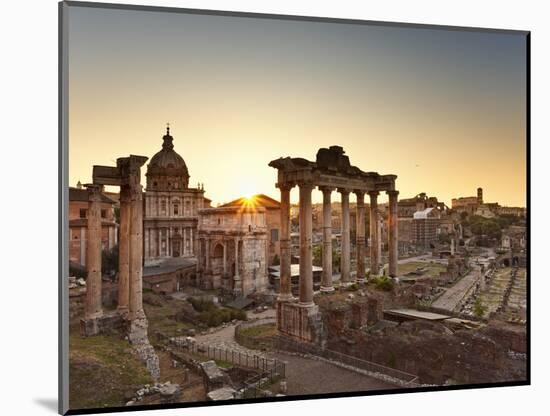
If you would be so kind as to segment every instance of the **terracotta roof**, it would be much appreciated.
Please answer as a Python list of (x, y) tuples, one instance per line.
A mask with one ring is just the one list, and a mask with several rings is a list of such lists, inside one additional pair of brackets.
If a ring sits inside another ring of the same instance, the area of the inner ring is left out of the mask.
[[(87, 189), (83, 188), (81, 189), (77, 188), (69, 187), (69, 201), (75, 201), (88, 202), (88, 193)], [(102, 200), (101, 202), (112, 204), (116, 204), (117, 202), (111, 199), (104, 194), (102, 194)]]
[(257, 194), (250, 198), (242, 197), (220, 206), (221, 207), (249, 206), (252, 205), (256, 207), (262, 207), (276, 209), (280, 208), (280, 202), (264, 194)]

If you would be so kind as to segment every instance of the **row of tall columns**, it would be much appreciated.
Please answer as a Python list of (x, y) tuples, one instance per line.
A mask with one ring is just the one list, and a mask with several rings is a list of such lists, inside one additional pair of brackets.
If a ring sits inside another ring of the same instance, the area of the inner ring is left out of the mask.
[[(130, 320), (134, 320), (144, 317), (142, 301), (142, 274), (143, 252), (143, 213), (142, 192), (138, 173), (130, 176), (130, 185), (121, 187), (120, 198), (120, 223), (119, 258), (118, 311)], [(88, 236), (87, 249), (87, 268), (88, 272), (85, 308), (85, 319), (92, 319), (100, 317), (103, 313), (102, 306), (102, 291), (101, 258), (102, 254), (101, 239), (101, 201), (102, 185), (87, 185), (89, 202), (87, 232)]]
[[(299, 301), (301, 305), (308, 306), (312, 304), (313, 298), (312, 254), (312, 211), (311, 192), (314, 186), (309, 183), (300, 183), (299, 188), (300, 262)], [(278, 184), (281, 194), (280, 276), (280, 286), (279, 301), (287, 301), (293, 299), (291, 289), (290, 210), (290, 191), (293, 185), (289, 184)], [(332, 280), (332, 234), (331, 219), (332, 215), (331, 200), (332, 188), (319, 187), (323, 194), (323, 271), (321, 285), (321, 292), (330, 292), (334, 290)], [(352, 283), (351, 270), (349, 190), (339, 187), (338, 191), (341, 195), (342, 223), (341, 283), (346, 284)], [(380, 267), (380, 237), (378, 209), (378, 191), (368, 191), (370, 199), (370, 273), (374, 276), (379, 275)], [(357, 254), (357, 281), (364, 282), (366, 278), (365, 255), (366, 244), (365, 235), (365, 212), (364, 191), (356, 190), (357, 202), (356, 228), (357, 232), (356, 240)], [(398, 191), (387, 191), (389, 198), (389, 275), (393, 277), (397, 276), (398, 249), (397, 244), (397, 199)]]

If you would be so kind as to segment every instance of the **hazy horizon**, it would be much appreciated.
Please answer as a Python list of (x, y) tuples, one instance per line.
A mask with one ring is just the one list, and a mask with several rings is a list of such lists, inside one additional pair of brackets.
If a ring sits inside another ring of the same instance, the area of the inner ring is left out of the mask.
[[(266, 165), (275, 158), (289, 156), (314, 160), (319, 147), (342, 145), (352, 164), (366, 171), (398, 175), (396, 185), (402, 199), (424, 192), (451, 205), (451, 198), (476, 195), (477, 186), (484, 188), (484, 200), (510, 206), (526, 206), (526, 52), (524, 35), (343, 24), (220, 16), (208, 16), (79, 7), (69, 7), (69, 184), (91, 182), (92, 165), (113, 165), (118, 157), (136, 154), (151, 157), (161, 149), (166, 122), (170, 123), (175, 149), (185, 159), (190, 175), (191, 188), (201, 181), (214, 206), (246, 194), (263, 193), (279, 200), (276, 170)], [(314, 203), (322, 201), (322, 193), (313, 192)], [(297, 189), (291, 193), (292, 202), (297, 202)]]

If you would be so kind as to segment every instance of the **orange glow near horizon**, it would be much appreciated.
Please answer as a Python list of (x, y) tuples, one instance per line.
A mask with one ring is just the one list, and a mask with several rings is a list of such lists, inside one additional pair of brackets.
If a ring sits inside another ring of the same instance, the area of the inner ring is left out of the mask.
[[(452, 197), (475, 196), (477, 187), (483, 187), (485, 201), (508, 206), (525, 206), (527, 177), (526, 120), (526, 41), (521, 35), (466, 31), (451, 31), (218, 16), (208, 16), (71, 7), (69, 18), (69, 185), (91, 182), (92, 165), (114, 166), (116, 158), (133, 154), (151, 157), (160, 150), (167, 120), (170, 124), (175, 149), (185, 161), (191, 176), (190, 187), (204, 182), (205, 196), (212, 200), (212, 206), (261, 193), (278, 200), (277, 171), (267, 165), (273, 159), (290, 156), (314, 161), (319, 147), (342, 146), (352, 165), (364, 170), (397, 175), (396, 188), (400, 191), (399, 198), (409, 198), (423, 191), (450, 206)], [(311, 197), (314, 203), (322, 202), (322, 193), (315, 189)], [(298, 202), (298, 189), (291, 190), (291, 203)], [(142, 169), (142, 185), (145, 181), (146, 164)], [(381, 204), (387, 200), (385, 193), (380, 195)], [(341, 200), (335, 191), (333, 201)]]

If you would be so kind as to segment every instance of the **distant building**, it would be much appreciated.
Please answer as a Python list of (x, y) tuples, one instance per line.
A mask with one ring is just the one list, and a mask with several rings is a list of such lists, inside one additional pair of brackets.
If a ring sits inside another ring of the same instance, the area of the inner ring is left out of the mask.
[(198, 211), (203, 208), (209, 207), (211, 201), (204, 197), (204, 185), (199, 185), (195, 188), (189, 187), (189, 173), (185, 161), (174, 149), (173, 139), (168, 128), (165, 136), (164, 134), (162, 149), (152, 157), (147, 167), (146, 178), (146, 186), (144, 198), (144, 257), (146, 265), (154, 263), (172, 257), (195, 257), (198, 219)]
[(526, 215), (526, 208), (524, 207), (512, 207), (500, 206), (498, 209), (498, 214), (501, 215), (512, 215), (520, 217), (525, 217)]
[(398, 203), (398, 217), (402, 218), (407, 217), (412, 218), (415, 213), (423, 210), (427, 208), (437, 208), (443, 211), (447, 208), (443, 202), (439, 202), (436, 197), (428, 197), (426, 193), (421, 193), (411, 198), (400, 199)]
[[(88, 192), (79, 182), (76, 188), (72, 187), (69, 188), (69, 257), (70, 261), (86, 267), (87, 227), (88, 205)], [(117, 243), (118, 238), (117, 233), (117, 225), (115, 220), (114, 209), (117, 202), (102, 193), (101, 208), (102, 234), (102, 249), (107, 250), (112, 249)]]
[(483, 204), (483, 189), (478, 187), (477, 192), (477, 196), (461, 197), (457, 198), (453, 198), (451, 202), (452, 209), (458, 212), (465, 212), (469, 214), (475, 214), (475, 212), (480, 205)]
[(428, 247), (430, 243), (433, 243), (437, 241), (438, 236), (437, 232), (440, 218), (440, 211), (436, 208), (427, 208), (424, 210), (416, 212), (413, 216), (412, 230), (413, 236), (413, 241), (417, 244), (426, 247)]
[(222, 288), (235, 294), (245, 296), (251, 293), (264, 290), (267, 285), (267, 268), (279, 254), (280, 214), (280, 203), (265, 195), (257, 195), (249, 199), (241, 198), (215, 208), (203, 209), (199, 211), (198, 240), (199, 253), (198, 266), (199, 282), (200, 286), (206, 289), (215, 289)]

